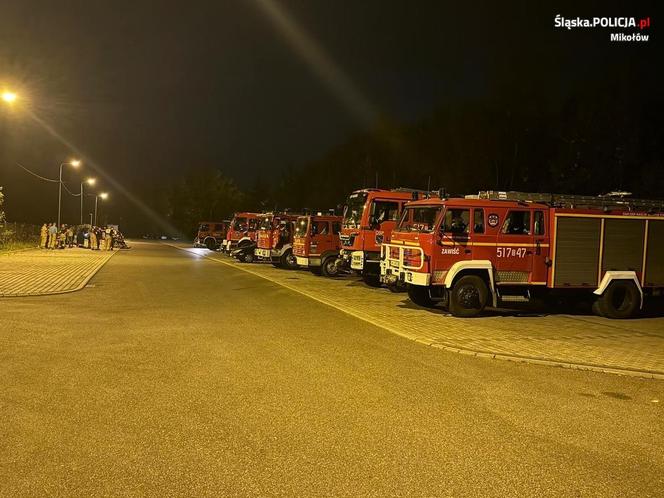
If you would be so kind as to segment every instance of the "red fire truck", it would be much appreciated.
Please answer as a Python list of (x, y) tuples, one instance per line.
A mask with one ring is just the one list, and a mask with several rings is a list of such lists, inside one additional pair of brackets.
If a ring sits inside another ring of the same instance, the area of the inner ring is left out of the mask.
[(362, 275), (365, 282), (371, 286), (380, 286), (380, 248), (383, 241), (387, 241), (399, 218), (404, 204), (412, 199), (414, 190), (402, 189), (389, 190), (371, 189), (362, 189), (351, 193), (346, 202), (344, 212), (340, 237), (341, 245), (340, 257), (338, 261), (339, 270), (348, 268)]
[(230, 223), (228, 231), (225, 238), (222, 243), (222, 250), (229, 252), (235, 248), (250, 244), (254, 242), (256, 238), (256, 232), (260, 213), (240, 212), (235, 214)]
[(664, 202), (627, 199), (623, 193), (597, 197), (489, 191), (463, 198), (425, 199), (412, 202), (407, 205), (390, 242), (382, 246), (381, 277), (387, 283), (406, 282), (410, 299), (418, 305), (429, 307), (441, 302), (455, 316), (467, 317), (476, 316), (487, 306), (542, 300), (551, 297), (592, 300), (594, 312), (609, 318), (627, 318), (638, 312), (646, 296), (662, 294), (664, 287)]
[(275, 266), (287, 269), (297, 269), (297, 263), (293, 254), (293, 240), (295, 219), (299, 218), (297, 214), (279, 213), (268, 213), (261, 215), (257, 236), (257, 246), (254, 253), (256, 257), (262, 260), (271, 261)]
[(295, 232), (293, 250), (298, 265), (309, 269), (314, 273), (330, 277), (338, 275), (339, 269), (337, 262), (339, 257), (340, 245), (339, 234), (341, 230), (342, 216), (326, 215), (319, 213), (315, 215), (299, 216), (295, 224)]
[(194, 247), (206, 247), (211, 250), (216, 250), (222, 243), (226, 235), (230, 222), (229, 220), (224, 220), (220, 222), (216, 222), (204, 221), (199, 223), (197, 234), (194, 240)]

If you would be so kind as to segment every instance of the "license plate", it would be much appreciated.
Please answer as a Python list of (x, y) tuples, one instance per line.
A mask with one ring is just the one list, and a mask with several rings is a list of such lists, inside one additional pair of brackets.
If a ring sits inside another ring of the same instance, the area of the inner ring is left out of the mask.
[(258, 252), (258, 256), (263, 257), (269, 257), (270, 255), (270, 251), (265, 249), (258, 249), (257, 254)]

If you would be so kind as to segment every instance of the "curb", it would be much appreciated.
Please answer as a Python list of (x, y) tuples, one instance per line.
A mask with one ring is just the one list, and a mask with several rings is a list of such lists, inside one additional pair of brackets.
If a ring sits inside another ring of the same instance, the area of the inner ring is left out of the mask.
[(49, 292), (34, 293), (26, 294), (14, 294), (6, 295), (0, 294), (0, 298), (15, 298), (38, 297), (65, 294), (79, 291), (83, 289), (96, 274), (118, 251), (113, 251), (97, 265), (91, 271), (76, 288), (69, 289)]
[[(286, 284), (231, 262), (220, 260), (204, 254), (200, 255), (198, 256), (236, 269), (264, 279), (305, 296), (354, 317), (399, 336), (424, 345), (449, 352), (482, 358), (508, 361), (584, 371), (588, 371), (639, 378), (664, 380), (664, 373), (655, 371), (629, 369), (625, 368), (579, 363), (502, 353), (495, 353), (487, 351), (469, 349), (458, 346), (453, 346), (428, 340), (424, 340), (402, 332), (387, 325), (379, 324), (357, 313), (348, 310), (326, 300), (310, 294), (292, 285)], [(185, 252), (190, 252), (186, 248), (168, 244), (163, 244)]]

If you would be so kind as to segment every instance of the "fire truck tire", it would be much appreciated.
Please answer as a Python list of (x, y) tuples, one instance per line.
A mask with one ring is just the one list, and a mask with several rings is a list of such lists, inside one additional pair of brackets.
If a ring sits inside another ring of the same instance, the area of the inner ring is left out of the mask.
[(623, 319), (631, 317), (638, 311), (641, 297), (638, 289), (633, 282), (625, 280), (616, 280), (610, 284), (603, 294), (594, 302), (593, 309), (601, 315), (607, 318), (618, 319)]
[(205, 244), (208, 249), (212, 251), (214, 251), (216, 248), (216, 242), (215, 240), (211, 238), (207, 238), (205, 241)]
[(362, 277), (365, 284), (366, 284), (371, 287), (381, 287), (381, 283), (379, 275), (365, 273)]
[(338, 265), (337, 267), (336, 262), (337, 256), (328, 256), (323, 259), (321, 265), (320, 270), (323, 276), (328, 277), (334, 277), (338, 276), (339, 272)]
[(431, 299), (428, 287), (421, 286), (417, 285), (407, 285), (407, 291), (409, 299), (416, 305), (428, 308), (432, 308), (435, 306), (435, 302)]
[(458, 279), (451, 289), (449, 301), (449, 310), (451, 314), (457, 317), (473, 317), (479, 315), (485, 307), (488, 299), (488, 289), (486, 284), (482, 278), (476, 275), (465, 275)]
[(282, 268), (292, 270), (298, 268), (297, 261), (295, 256), (289, 248), (282, 256), (280, 262)]

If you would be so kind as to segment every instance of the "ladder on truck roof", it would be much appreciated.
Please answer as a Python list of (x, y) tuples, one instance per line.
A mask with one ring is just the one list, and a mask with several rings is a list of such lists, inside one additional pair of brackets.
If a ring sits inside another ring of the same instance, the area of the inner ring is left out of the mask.
[(480, 191), (478, 195), (466, 196), (468, 198), (472, 198), (492, 200), (505, 200), (530, 203), (540, 203), (549, 205), (553, 207), (570, 208), (596, 208), (608, 210), (615, 209), (625, 209), (631, 211), (641, 210), (651, 212), (664, 212), (664, 201), (658, 200), (632, 199), (627, 197), (632, 194), (628, 192), (613, 192), (603, 195), (593, 196), (547, 193), (533, 193), (513, 191)]

